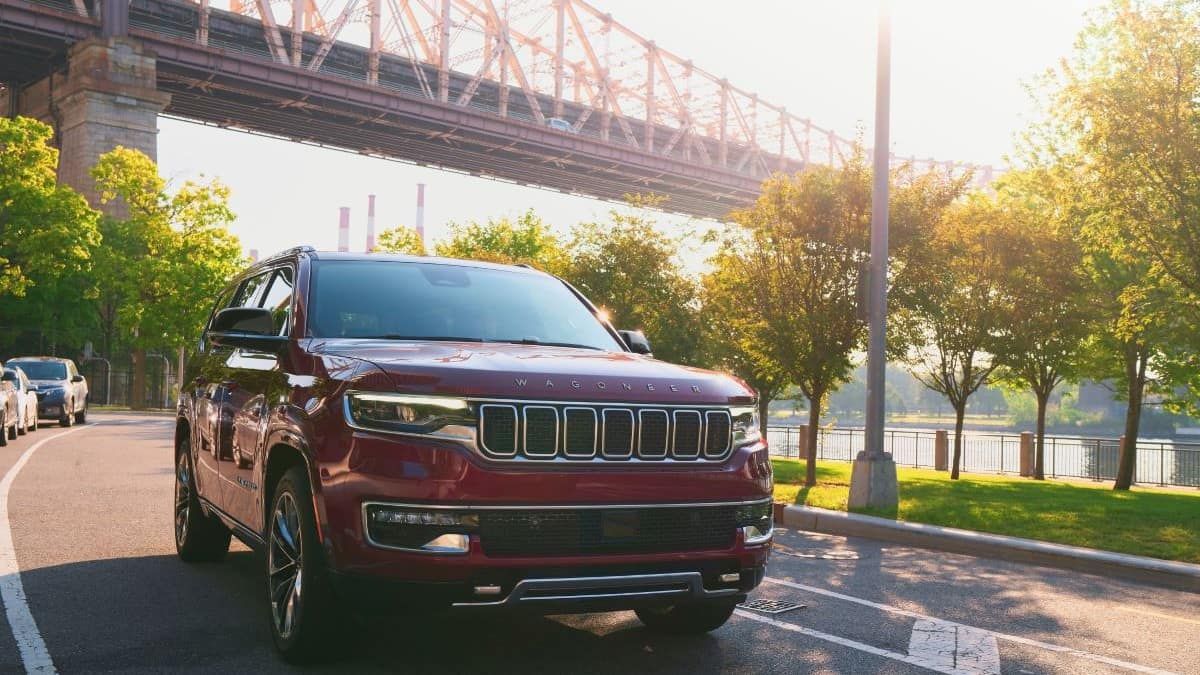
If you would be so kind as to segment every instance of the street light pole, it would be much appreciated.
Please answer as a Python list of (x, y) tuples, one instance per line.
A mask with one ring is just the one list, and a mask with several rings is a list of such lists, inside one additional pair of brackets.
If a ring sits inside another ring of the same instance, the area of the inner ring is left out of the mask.
[(873, 184), (869, 275), (867, 391), (864, 450), (857, 455), (853, 465), (849, 503), (850, 508), (894, 508), (898, 502), (895, 464), (890, 454), (884, 452), (886, 343), (889, 172), (890, 77), (891, 26), (887, 0), (882, 0), (879, 15), (876, 84), (875, 139), (873, 155)]

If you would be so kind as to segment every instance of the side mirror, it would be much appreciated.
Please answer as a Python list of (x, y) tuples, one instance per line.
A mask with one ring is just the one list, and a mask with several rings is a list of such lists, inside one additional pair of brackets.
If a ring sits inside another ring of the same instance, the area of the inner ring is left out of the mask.
[(651, 355), (652, 351), (650, 344), (642, 331), (634, 330), (619, 330), (618, 332), (628, 348), (634, 353), (638, 354)]
[(75, 374), (71, 379), (71, 382), (76, 383), (83, 382), (85, 377), (79, 374)]
[(247, 308), (237, 307), (224, 309), (218, 312), (207, 334), (208, 341), (217, 346), (242, 348), (260, 352), (279, 353), (286, 347), (288, 340), (286, 336), (276, 335), (271, 310), (263, 308)]

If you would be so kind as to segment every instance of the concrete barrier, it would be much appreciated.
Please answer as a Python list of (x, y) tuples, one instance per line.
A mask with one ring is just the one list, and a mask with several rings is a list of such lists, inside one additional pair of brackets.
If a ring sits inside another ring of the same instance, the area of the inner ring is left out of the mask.
[(834, 535), (863, 537), (918, 547), (1040, 565), (1151, 583), (1157, 585), (1200, 593), (1200, 565), (1097, 550), (1014, 537), (889, 519), (804, 506), (785, 506), (781, 523), (786, 527)]

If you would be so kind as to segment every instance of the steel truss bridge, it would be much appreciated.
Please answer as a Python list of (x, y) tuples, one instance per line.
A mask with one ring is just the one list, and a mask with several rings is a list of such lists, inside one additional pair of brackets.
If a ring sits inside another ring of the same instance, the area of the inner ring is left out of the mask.
[[(157, 56), (157, 87), (172, 96), (166, 114), (206, 123), (615, 201), (635, 192), (666, 195), (668, 210), (717, 219), (756, 198), (761, 181), (775, 171), (795, 172), (812, 163), (838, 164), (853, 151), (853, 142), (746, 91), (662, 47), (581, 0), (131, 0), (126, 26), (105, 26), (97, 0), (0, 0), (0, 81), (17, 90), (66, 67), (67, 48), (75, 42), (116, 31), (140, 41)], [(971, 170), (980, 185), (992, 180), (992, 167), (894, 157), (892, 162), (912, 161), (919, 170), (935, 165), (951, 172)]]

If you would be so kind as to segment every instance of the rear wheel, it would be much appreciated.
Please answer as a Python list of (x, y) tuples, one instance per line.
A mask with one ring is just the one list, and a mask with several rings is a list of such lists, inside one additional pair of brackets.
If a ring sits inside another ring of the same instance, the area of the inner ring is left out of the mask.
[(74, 422), (78, 424), (85, 424), (86, 420), (88, 403), (86, 396), (82, 405), (82, 409), (76, 412), (74, 416)]
[(339, 643), (339, 627), (344, 626), (345, 621), (331, 585), (323, 551), (317, 536), (312, 494), (304, 468), (297, 466), (289, 470), (278, 483), (274, 492), (268, 525), (267, 580), (274, 643), (285, 661), (292, 663), (306, 663), (333, 656)]
[(195, 487), (189, 440), (185, 438), (180, 441), (176, 457), (176, 476), (174, 498), (175, 539), (178, 556), (186, 562), (214, 562), (223, 559), (229, 548), (231, 532), (217, 518), (203, 512)]
[(736, 603), (728, 601), (705, 601), (676, 605), (664, 608), (640, 609), (636, 611), (638, 618), (651, 630), (672, 634), (699, 634), (712, 631), (724, 625), (733, 613)]

